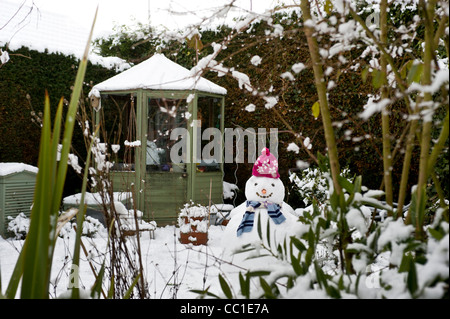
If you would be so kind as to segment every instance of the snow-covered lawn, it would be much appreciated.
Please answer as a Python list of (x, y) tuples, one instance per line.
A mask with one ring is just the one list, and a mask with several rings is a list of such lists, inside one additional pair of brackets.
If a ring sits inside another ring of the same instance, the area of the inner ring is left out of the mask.
[[(221, 243), (221, 236), (224, 230), (225, 226), (210, 226), (208, 246), (201, 245), (197, 246), (180, 244), (179, 239), (179, 228), (174, 226), (166, 226), (155, 229), (155, 238), (151, 240), (149, 232), (143, 232), (140, 237), (140, 241), (144, 268), (151, 298), (195, 298), (199, 295), (189, 291), (193, 289), (203, 289), (209, 286), (219, 288), (214, 290), (220, 292), (218, 274), (223, 271), (227, 274), (227, 279), (238, 279), (238, 273), (240, 269), (221, 260), (224, 249)], [(70, 279), (71, 257), (73, 252), (75, 233), (73, 232), (64, 238), (58, 238), (53, 262), (51, 278), (52, 282), (50, 291), (53, 298), (66, 292)], [(5, 289), (12, 273), (20, 250), (25, 241), (21, 240), (4, 239), (0, 236), (0, 261), (1, 281)], [(99, 270), (107, 244), (106, 232), (99, 232), (94, 238), (82, 237), (82, 239), (93, 265)], [(85, 255), (81, 252), (80, 277), (81, 288), (90, 289), (94, 282), (95, 278)], [(134, 245), (136, 238), (132, 236), (128, 238), (130, 245)]]
[[(180, 230), (177, 226), (156, 227), (154, 240), (150, 238), (150, 232), (143, 232), (140, 237), (144, 274), (151, 299), (192, 299), (201, 297), (190, 290), (205, 290), (225, 298), (219, 279), (219, 273), (231, 287), (233, 296), (241, 297), (240, 292), (239, 272), (246, 273), (248, 269), (252, 271), (267, 270), (271, 272), (268, 278), (293, 272), (292, 265), (262, 254), (255, 258), (246, 259), (245, 257), (254, 257), (257, 250), (249, 252), (246, 256), (240, 254), (230, 257), (227, 253), (226, 226), (210, 226), (208, 244), (196, 246), (179, 243)], [(406, 288), (407, 274), (388, 269), (394, 255), (387, 251), (379, 254), (374, 263), (370, 264), (358, 285), (358, 298), (412, 298)], [(433, 280), (437, 275), (448, 279), (448, 234), (442, 241), (430, 243), (427, 255), (428, 260), (425, 265), (417, 265), (418, 279), (419, 286), (425, 289), (421, 298), (442, 298), (446, 284), (442, 282), (432, 287), (428, 287), (427, 280)], [(51, 275), (50, 298), (67, 297), (69, 292), (68, 288), (73, 281), (71, 271), (75, 234), (73, 230), (67, 232), (57, 239)], [(89, 257), (82, 253), (79, 271), (82, 296), (86, 296), (96, 280), (91, 265), (95, 268), (95, 273), (99, 271), (107, 250), (107, 231), (103, 229), (96, 233), (94, 237), (81, 237)], [(0, 237), (0, 268), (2, 291), (4, 293), (13, 271), (24, 240), (6, 239)], [(295, 299), (301, 298), (314, 299), (330, 298), (323, 289), (311, 289), (310, 284), (314, 271), (304, 277), (298, 277), (296, 286), (288, 291), (284, 289), (283, 281), (279, 286), (282, 298)], [(315, 252), (316, 259), (324, 272), (332, 274), (337, 272), (336, 265), (333, 261), (336, 257), (324, 245), (318, 245)], [(257, 283), (257, 276), (250, 285), (250, 298), (256, 298), (262, 295), (261, 287)], [(132, 255), (137, 243), (136, 236), (129, 236), (127, 240)], [(380, 289), (380, 279), (391, 286), (391, 289)], [(353, 293), (348, 294), (343, 292), (342, 298), (356, 298)], [(107, 292), (108, 283), (103, 283), (103, 290)], [(124, 263), (124, 272), (129, 270)], [(134, 267), (138, 269), (137, 258)], [(19, 291), (16, 297), (21, 296)]]

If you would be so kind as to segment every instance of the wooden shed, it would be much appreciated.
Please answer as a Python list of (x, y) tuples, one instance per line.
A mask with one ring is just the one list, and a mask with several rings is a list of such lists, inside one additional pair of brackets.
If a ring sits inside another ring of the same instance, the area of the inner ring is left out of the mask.
[[(145, 220), (154, 220), (160, 225), (175, 223), (180, 207), (191, 200), (201, 204), (220, 204), (223, 199), (223, 160), (222, 147), (214, 153), (215, 160), (204, 161), (201, 156), (203, 148), (213, 139), (217, 142), (221, 141), (224, 128), (224, 101), (227, 90), (204, 78), (198, 76), (160, 54), (156, 54), (147, 60), (105, 81), (94, 86), (89, 95), (95, 112), (97, 124), (101, 125), (100, 135), (102, 140), (110, 146), (109, 152), (114, 163), (111, 173), (114, 191), (135, 191), (137, 209), (143, 211)], [(214, 128), (222, 135), (203, 139), (200, 135), (208, 128)], [(185, 136), (186, 147), (178, 149), (183, 136), (173, 137), (177, 129), (183, 129), (188, 132)], [(182, 156), (182, 161), (174, 161), (173, 156)]]
[(29, 217), (31, 212), (31, 208), (33, 201), (36, 178), (38, 169), (33, 166), (21, 163), (0, 163), (0, 235), (5, 237), (7, 228), (9, 221), (8, 217), (14, 218), (21, 213), (23, 213)]

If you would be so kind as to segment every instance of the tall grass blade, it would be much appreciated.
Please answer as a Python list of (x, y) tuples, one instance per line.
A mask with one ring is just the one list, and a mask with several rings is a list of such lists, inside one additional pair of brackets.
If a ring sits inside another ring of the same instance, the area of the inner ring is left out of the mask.
[(39, 154), (38, 166), (39, 170), (36, 179), (36, 184), (33, 207), (31, 213), (31, 219), (29, 231), (24, 244), (23, 274), (21, 294), (21, 298), (48, 298), (48, 275), (47, 271), (49, 262), (50, 232), (50, 201), (53, 188), (53, 183), (51, 163), (51, 134), (50, 111), (50, 106), (48, 94), (46, 92), (44, 107), (44, 114)]
[(220, 285), (227, 299), (233, 299), (233, 296), (230, 287), (224, 278), (219, 274), (219, 279)]
[(131, 294), (139, 279), (141, 275), (142, 274), (138, 274), (134, 280), (131, 285), (128, 289), (124, 295), (123, 299), (130, 299)]
[(67, 170), (68, 160), (77, 109), (87, 65), (87, 56), (97, 13), (96, 13), (83, 58), (80, 63), (71, 100), (68, 109), (62, 144), (62, 150), (59, 164), (57, 160), (58, 146), (61, 133), (62, 107), (62, 98), (59, 104), (54, 122), (54, 129), (52, 134), (50, 115), (50, 105), (49, 98), (46, 92), (38, 162), (38, 169), (29, 231), (23, 247), (18, 259), (6, 292), (6, 298), (14, 298), (21, 279), (22, 281), (21, 298), (45, 299), (49, 297), (49, 286), (54, 247), (56, 239), (54, 235), (56, 230), (57, 218), (62, 196)]
[[(83, 57), (80, 62), (74, 85), (72, 96), (69, 105), (66, 117), (64, 133), (62, 141), (62, 147), (60, 159), (60, 165), (57, 173), (55, 191), (52, 203), (52, 209), (58, 209), (62, 199), (63, 190), (67, 171), (67, 167), (68, 157), (71, 145), (76, 114), (78, 107), (79, 99), (81, 95), (84, 77), (86, 72), (89, 49), (98, 12), (98, 8), (97, 7), (94, 17), (94, 19), (88, 39)], [(56, 219), (55, 222), (55, 227), (56, 225)]]
[[(81, 194), (81, 200), (79, 208), (80, 213), (77, 217), (77, 229), (75, 242), (73, 259), (72, 266), (73, 270), (79, 269), (80, 250), (81, 244), (81, 239), (83, 223), (85, 219), (86, 210), (85, 197), (86, 189), (87, 185), (88, 175), (90, 165), (91, 153), (94, 142), (96, 137), (98, 133), (98, 127), (95, 133), (89, 147), (87, 156), (83, 178)], [(72, 299), (79, 299), (79, 282), (78, 271), (75, 274), (75, 283), (74, 287), (72, 291)]]

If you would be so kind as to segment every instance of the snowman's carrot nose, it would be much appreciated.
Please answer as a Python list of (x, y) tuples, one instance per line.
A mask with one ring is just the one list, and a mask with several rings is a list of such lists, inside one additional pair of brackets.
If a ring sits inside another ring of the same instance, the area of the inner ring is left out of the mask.
[(266, 192), (266, 189), (262, 189), (261, 193), (262, 191), (262, 194), (266, 194), (267, 190)]

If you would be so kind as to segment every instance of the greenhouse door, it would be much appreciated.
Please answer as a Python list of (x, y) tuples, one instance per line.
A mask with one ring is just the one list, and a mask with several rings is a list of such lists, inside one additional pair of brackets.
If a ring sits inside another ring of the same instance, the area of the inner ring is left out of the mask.
[[(201, 161), (196, 164), (192, 172), (192, 198), (195, 202), (203, 205), (216, 204), (222, 203), (223, 197), (223, 181), (222, 148), (219, 142), (222, 138), (220, 133), (223, 132), (222, 113), (222, 103), (223, 99), (221, 97), (203, 96), (199, 96), (197, 102), (197, 119), (203, 133), (212, 128), (215, 129), (207, 140), (207, 135), (202, 137), (201, 143), (202, 157)], [(212, 149), (208, 149), (208, 145), (215, 145)], [(203, 151), (208, 150), (208, 152)]]
[[(127, 142), (135, 142), (138, 138), (136, 130), (136, 94), (133, 92), (114, 93), (102, 94), (102, 106), (97, 117), (98, 123), (101, 128), (99, 134), (102, 143), (109, 146), (105, 151), (109, 157), (107, 158), (113, 165), (110, 169), (110, 176), (114, 192), (131, 192), (136, 180), (136, 144)], [(96, 191), (100, 190), (101, 185), (98, 185)], [(132, 207), (131, 203), (128, 203), (128, 208)]]
[(159, 225), (164, 225), (171, 224), (176, 221), (180, 209), (187, 201), (188, 172), (186, 160), (180, 163), (175, 163), (171, 157), (171, 150), (173, 145), (179, 141), (170, 138), (172, 131), (177, 128), (187, 128), (187, 119), (186, 115), (188, 110), (186, 100), (182, 99), (148, 98), (148, 125), (146, 153), (145, 203), (147, 218), (151, 220), (155, 220)]

